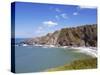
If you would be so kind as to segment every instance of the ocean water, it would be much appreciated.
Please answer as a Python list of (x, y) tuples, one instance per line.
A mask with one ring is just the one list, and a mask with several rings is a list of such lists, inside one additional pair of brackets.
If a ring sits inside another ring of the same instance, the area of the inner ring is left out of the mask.
[(19, 43), (28, 39), (30, 38), (17, 38), (16, 40), (15, 38), (15, 43)]
[(90, 58), (92, 57), (90, 56), (82, 53), (74, 52), (76, 51), (71, 49), (57, 48), (46, 48), (31, 46), (15, 46), (15, 69), (16, 73), (20, 73), (33, 72), (41, 72), (48, 69), (64, 65), (64, 64), (68, 64), (75, 60), (79, 59)]

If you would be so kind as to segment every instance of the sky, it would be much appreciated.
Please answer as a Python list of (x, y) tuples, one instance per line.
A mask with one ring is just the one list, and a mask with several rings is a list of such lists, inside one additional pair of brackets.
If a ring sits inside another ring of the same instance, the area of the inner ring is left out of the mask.
[(46, 35), (47, 33), (51, 33), (57, 30), (61, 30), (59, 29), (69, 27), (74, 27), (87, 24), (96, 24), (97, 22), (97, 9), (96, 7), (88, 6), (84, 6), (70, 5), (66, 5), (52, 4), (48, 4), (34, 3), (20, 2), (16, 2), (15, 5), (15, 37), (18, 38), (30, 38), (40, 36)]

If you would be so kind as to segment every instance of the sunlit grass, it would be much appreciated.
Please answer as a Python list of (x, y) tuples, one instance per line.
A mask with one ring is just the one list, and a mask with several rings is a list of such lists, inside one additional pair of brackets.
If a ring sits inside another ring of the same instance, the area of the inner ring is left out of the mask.
[(91, 58), (87, 59), (84, 59), (80, 60), (82, 59), (74, 61), (70, 64), (69, 64), (55, 68), (53, 68), (46, 71), (55, 71), (68, 70), (72, 70), (85, 69), (92, 69), (97, 68), (97, 58)]

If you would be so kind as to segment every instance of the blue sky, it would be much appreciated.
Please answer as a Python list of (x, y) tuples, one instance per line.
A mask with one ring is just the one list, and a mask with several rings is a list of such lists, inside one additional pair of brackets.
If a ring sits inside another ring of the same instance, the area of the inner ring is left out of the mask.
[(48, 33), (53, 32), (56, 30), (58, 30), (62, 28), (69, 27), (77, 26), (87, 24), (93, 24), (97, 23), (97, 11), (96, 7), (86, 6), (80, 6), (66, 5), (50, 4), (44, 4), (34, 3), (20, 2), (16, 2), (15, 9), (15, 37), (18, 38), (28, 38), (40, 36), (44, 35)]

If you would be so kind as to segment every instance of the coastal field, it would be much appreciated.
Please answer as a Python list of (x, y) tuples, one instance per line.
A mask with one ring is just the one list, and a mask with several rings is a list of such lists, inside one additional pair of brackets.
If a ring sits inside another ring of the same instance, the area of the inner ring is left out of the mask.
[(71, 64), (66, 64), (62, 66), (54, 68), (52, 68), (47, 70), (45, 70), (50, 72), (53, 71), (57, 71), (70, 70), (75, 70), (88, 69), (93, 69), (97, 68), (97, 58), (91, 58), (87, 59), (84, 59), (76, 60), (70, 63)]

